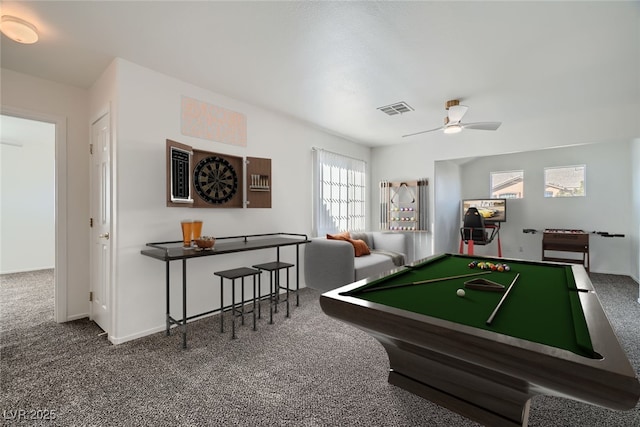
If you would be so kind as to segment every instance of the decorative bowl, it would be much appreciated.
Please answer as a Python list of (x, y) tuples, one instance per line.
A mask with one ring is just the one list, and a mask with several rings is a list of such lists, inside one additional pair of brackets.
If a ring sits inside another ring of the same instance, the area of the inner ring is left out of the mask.
[(203, 249), (210, 249), (214, 246), (215, 242), (215, 237), (203, 236), (199, 239), (195, 240), (195, 243), (198, 248)]

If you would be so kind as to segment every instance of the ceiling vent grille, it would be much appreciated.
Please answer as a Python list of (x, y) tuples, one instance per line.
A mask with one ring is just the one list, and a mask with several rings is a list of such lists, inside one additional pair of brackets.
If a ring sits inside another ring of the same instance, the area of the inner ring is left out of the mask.
[(406, 113), (414, 110), (413, 108), (403, 101), (399, 102), (393, 104), (376, 108), (390, 116), (400, 114)]

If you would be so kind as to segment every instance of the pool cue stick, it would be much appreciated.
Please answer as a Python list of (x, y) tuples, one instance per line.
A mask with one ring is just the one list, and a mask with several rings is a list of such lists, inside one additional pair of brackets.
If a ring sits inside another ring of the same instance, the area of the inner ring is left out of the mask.
[(410, 286), (430, 283), (449, 280), (467, 277), (476, 276), (492, 273), (492, 271), (485, 271), (483, 272), (467, 274), (430, 279), (408, 283), (394, 285), (382, 287), (376, 287), (362, 290), (361, 293), (369, 292), (374, 291), (391, 289)]
[(520, 273), (518, 273), (513, 280), (509, 286), (509, 287), (488, 319), (487, 318), (486, 324), (489, 325), (491, 324), (498, 311), (507, 297), (509, 293), (513, 287), (519, 277)]

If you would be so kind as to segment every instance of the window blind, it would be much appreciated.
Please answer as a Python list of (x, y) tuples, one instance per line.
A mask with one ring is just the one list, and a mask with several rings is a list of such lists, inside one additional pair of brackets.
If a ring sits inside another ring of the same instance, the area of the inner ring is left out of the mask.
[(313, 149), (313, 163), (314, 167), (313, 176), (313, 231), (315, 236), (323, 236), (328, 233), (334, 233), (342, 231), (365, 231), (366, 223), (366, 162), (346, 156), (320, 149)]

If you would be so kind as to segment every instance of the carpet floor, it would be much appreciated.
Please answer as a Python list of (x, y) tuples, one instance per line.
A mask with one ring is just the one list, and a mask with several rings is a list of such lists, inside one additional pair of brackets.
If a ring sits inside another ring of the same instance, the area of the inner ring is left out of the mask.
[[(409, 426), (474, 426), (478, 424), (387, 383), (388, 360), (383, 347), (366, 333), (326, 316), (318, 305), (319, 292), (309, 289), (300, 290), (300, 307), (292, 307), (291, 318), (286, 320), (282, 309), (270, 326), (267, 316), (259, 320), (258, 331), (251, 331), (250, 321), (237, 330), (238, 340), (230, 340), (230, 331), (220, 335), (217, 315), (189, 324), (189, 349), (181, 351), (181, 336), (174, 332), (168, 337), (161, 333), (113, 346), (102, 336), (100, 328), (88, 319), (59, 324), (53, 321), (53, 270), (34, 272), (0, 276), (0, 365), (2, 425), (121, 426)], [(625, 276), (592, 274), (592, 280), (612, 324), (636, 372), (640, 371), (640, 308), (637, 283)], [(613, 411), (556, 397), (537, 397), (532, 399), (529, 426), (590, 426), (623, 427), (640, 426), (640, 405), (630, 411)]]

